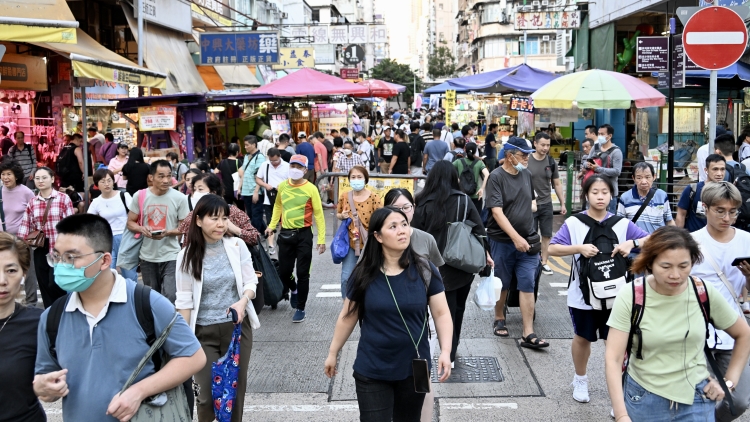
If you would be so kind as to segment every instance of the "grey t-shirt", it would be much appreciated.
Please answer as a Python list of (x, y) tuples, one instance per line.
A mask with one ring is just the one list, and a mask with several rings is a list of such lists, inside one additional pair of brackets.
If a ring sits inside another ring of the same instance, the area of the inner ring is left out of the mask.
[[(500, 166), (490, 174), (486, 187), (486, 207), (490, 209), (496, 207), (501, 207), (505, 216), (519, 235), (525, 238), (534, 233), (533, 222), (533, 214), (531, 210), (531, 203), (535, 196), (532, 187), (531, 174), (528, 170), (524, 170), (515, 175), (511, 175)], [(511, 242), (510, 236), (504, 232), (494, 218), (488, 218), (487, 231), (489, 238), (501, 242)]]
[(442, 267), (445, 263), (443, 258), (439, 251), (437, 244), (433, 236), (421, 230), (412, 227), (412, 233), (410, 237), (410, 240), (412, 248), (416, 254), (426, 257), (429, 261), (437, 267)]
[[(179, 221), (185, 219), (189, 211), (186, 196), (174, 189), (170, 189), (163, 195), (155, 196), (148, 187), (144, 205), (143, 226), (152, 231), (163, 231), (177, 229)], [(155, 240), (144, 237), (140, 252), (140, 260), (154, 263), (175, 261), (180, 249), (179, 236), (167, 236), (160, 240)], [(133, 213), (140, 214), (139, 201), (139, 195), (137, 192), (133, 197), (129, 209)]]
[(537, 204), (545, 204), (551, 202), (551, 181), (559, 178), (557, 166), (554, 160), (548, 155), (542, 160), (536, 160), (533, 154), (530, 154), (528, 166), (528, 170), (531, 172), (533, 188), (536, 194)]
[(600, 154), (603, 158), (602, 165), (595, 170), (596, 173), (608, 177), (614, 186), (614, 196), (618, 196), (618, 179), (622, 169), (623, 155), (621, 150), (617, 146), (613, 145), (606, 151), (600, 152), (598, 145), (595, 148), (596, 151), (589, 156), (593, 158)]
[(228, 308), (240, 299), (237, 290), (235, 277), (222, 240), (213, 244), (207, 244), (203, 264), (203, 283), (200, 304), (197, 316), (196, 325), (205, 326), (233, 321), (227, 313)]

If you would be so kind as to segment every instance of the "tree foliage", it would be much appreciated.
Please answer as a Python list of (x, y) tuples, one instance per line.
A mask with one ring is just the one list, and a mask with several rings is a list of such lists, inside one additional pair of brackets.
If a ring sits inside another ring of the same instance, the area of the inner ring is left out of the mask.
[(414, 80), (416, 75), (416, 88), (419, 93), (422, 89), (422, 80), (412, 71), (408, 65), (398, 63), (390, 59), (385, 59), (371, 69), (370, 74), (373, 79), (377, 79), (397, 84), (406, 86), (406, 90), (404, 93), (404, 100), (408, 103), (413, 102), (414, 94)]
[(456, 62), (449, 48), (445, 46), (442, 46), (435, 48), (435, 53), (428, 58), (428, 76), (432, 79), (451, 77), (455, 75), (456, 69)]

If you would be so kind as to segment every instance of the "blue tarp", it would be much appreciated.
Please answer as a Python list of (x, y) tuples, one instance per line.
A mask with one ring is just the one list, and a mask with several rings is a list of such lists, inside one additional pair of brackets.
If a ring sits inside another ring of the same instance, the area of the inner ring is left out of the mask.
[(455, 87), (446, 82), (437, 85), (429, 88), (424, 91), (425, 94), (443, 94), (446, 90), (450, 90), (452, 89), (458, 92), (466, 92), (469, 90)]
[(557, 77), (555, 74), (531, 67), (525, 64), (522, 64), (514, 67), (487, 72), (449, 80), (446, 82), (457, 89), (465, 89), (470, 91), (500, 93), (521, 92), (534, 92)]
[[(746, 82), (750, 82), (750, 65), (743, 62), (736, 62), (736, 63), (726, 68), (717, 71), (717, 79), (731, 79), (735, 77)], [(699, 70), (697, 71), (686, 71), (686, 78), (710, 78), (710, 70)]]

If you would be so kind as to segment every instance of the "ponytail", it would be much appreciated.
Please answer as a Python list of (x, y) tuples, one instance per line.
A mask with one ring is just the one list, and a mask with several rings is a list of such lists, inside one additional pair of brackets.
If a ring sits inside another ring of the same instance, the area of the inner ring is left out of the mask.
[(466, 154), (467, 158), (473, 161), (475, 159), (475, 155), (477, 151), (477, 147), (476, 143), (471, 142), (473, 143), (470, 143), (466, 144), (465, 149)]

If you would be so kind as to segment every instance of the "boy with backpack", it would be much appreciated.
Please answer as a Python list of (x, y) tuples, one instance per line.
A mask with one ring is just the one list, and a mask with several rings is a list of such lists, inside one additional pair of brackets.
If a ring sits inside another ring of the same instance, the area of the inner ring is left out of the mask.
[(700, 198), (705, 185), (711, 182), (719, 182), (725, 180), (726, 166), (726, 160), (720, 154), (712, 154), (706, 157), (706, 168), (704, 169), (708, 180), (690, 184), (683, 190), (677, 205), (677, 211), (675, 219), (675, 223), (677, 227), (683, 227), (692, 233), (706, 226), (706, 219), (705, 208)]
[(477, 150), (477, 145), (473, 143), (467, 145), (465, 149), (466, 157), (458, 159), (452, 163), (456, 169), (459, 177), (459, 185), (464, 193), (471, 198), (477, 210), (481, 213), (483, 209), (482, 202), (489, 172), (484, 163), (480, 158), (476, 156)]

